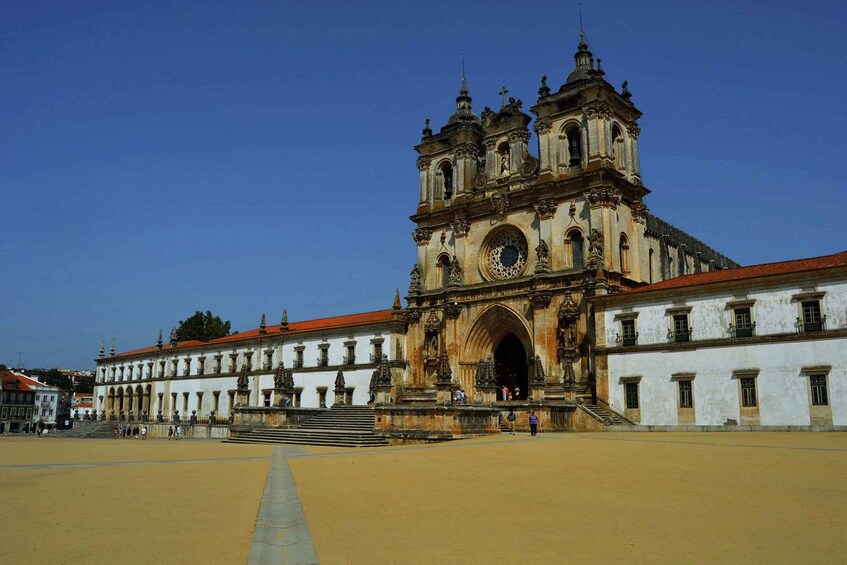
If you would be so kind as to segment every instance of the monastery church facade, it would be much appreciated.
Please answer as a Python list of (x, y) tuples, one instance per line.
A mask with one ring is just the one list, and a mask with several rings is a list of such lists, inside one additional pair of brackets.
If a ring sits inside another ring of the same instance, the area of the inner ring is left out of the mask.
[[(543, 76), (535, 103), (527, 108), (503, 89), (500, 107), (474, 112), (470, 92), (463, 77), (454, 112), (437, 132), (428, 119), (418, 146), (419, 187), (413, 236), (417, 252), (404, 307), (398, 293), (390, 310), (324, 319), (267, 325), (263, 316), (260, 328), (208, 342), (171, 342), (125, 353), (99, 352), (94, 417), (101, 419), (203, 420), (229, 417), (238, 407), (240, 389), (247, 404), (260, 407), (328, 407), (336, 403), (365, 404), (375, 392), (377, 406), (418, 411), (453, 405), (460, 389), (470, 400), (467, 409), (503, 406), (500, 391), (504, 386), (513, 394), (512, 405), (540, 411), (550, 429), (574, 429), (574, 415), (582, 411), (605, 425), (616, 417), (633, 424), (677, 425), (703, 423), (689, 414), (677, 416), (680, 390), (692, 395), (688, 379), (666, 375), (654, 381), (632, 372), (650, 372), (651, 363), (633, 363), (632, 347), (646, 347), (631, 321), (657, 297), (643, 290), (684, 279), (658, 315), (650, 352), (695, 340), (699, 329), (710, 339), (723, 339), (722, 330), (679, 325), (675, 312), (694, 313), (686, 298), (711, 284), (730, 284), (729, 303), (752, 306), (745, 287), (769, 288), (762, 277), (779, 276), (791, 311), (815, 335), (801, 340), (807, 345), (826, 339), (828, 362), (807, 362), (805, 375), (826, 375), (826, 398), (844, 398), (844, 351), (847, 317), (844, 304), (847, 257), (817, 264), (834, 282), (829, 291), (820, 291), (802, 266), (744, 276), (732, 286), (738, 264), (651, 213), (645, 201), (650, 192), (642, 180), (639, 156), (639, 113), (625, 83), (618, 89), (610, 84), (581, 33), (572, 70), (555, 88)], [(833, 402), (826, 418), (795, 417), (786, 403), (778, 418), (746, 419), (749, 424), (847, 424), (847, 407)], [(725, 400), (720, 409), (700, 408), (711, 426), (739, 420), (743, 405)], [(431, 412), (409, 424), (412, 412), (394, 413), (385, 412), (387, 426), (437, 427)], [(755, 342), (712, 343), (717, 356), (748, 355)], [(728, 319), (739, 328), (732, 309), (705, 322), (719, 328)], [(740, 380), (716, 388), (716, 396), (734, 394)], [(780, 335), (806, 334), (795, 327), (776, 324)], [(803, 303), (818, 299), (817, 309), (807, 321)], [(637, 398), (642, 377), (653, 384)], [(697, 374), (693, 366), (678, 374)], [(664, 408), (646, 410), (651, 401)]]

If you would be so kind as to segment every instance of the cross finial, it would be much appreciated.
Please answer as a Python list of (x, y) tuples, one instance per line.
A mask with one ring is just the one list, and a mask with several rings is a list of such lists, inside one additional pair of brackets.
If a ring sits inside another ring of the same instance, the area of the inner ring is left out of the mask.
[(505, 88), (507, 87), (503, 86), (500, 91), (499, 93), (502, 97), (502, 105), (506, 107), (506, 95), (510, 92)]

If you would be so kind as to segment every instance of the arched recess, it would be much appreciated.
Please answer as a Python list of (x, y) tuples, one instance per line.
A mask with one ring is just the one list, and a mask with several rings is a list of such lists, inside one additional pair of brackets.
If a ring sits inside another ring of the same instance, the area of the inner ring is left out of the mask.
[(437, 287), (446, 288), (449, 281), (451, 269), (451, 257), (446, 253), (441, 253), (437, 259), (437, 273), (438, 278), (437, 283)]
[(575, 227), (568, 230), (565, 236), (565, 251), (566, 267), (574, 269), (578, 269), (583, 267), (585, 263), (585, 240), (582, 231)]
[(436, 195), (436, 200), (450, 200), (452, 197), (454, 189), (454, 178), (452, 161), (448, 159), (444, 159), (438, 164), (436, 169), (437, 171), (436, 178), (439, 179), (438, 193)]
[(133, 409), (134, 412), (138, 417), (144, 409), (143, 404), (143, 397), (144, 399), (143, 389), (141, 385), (137, 385), (135, 389), (135, 405)]
[(521, 342), (529, 355), (533, 351), (530, 327), (520, 314), (508, 307), (500, 304), (494, 304), (479, 314), (471, 326), (463, 341), (464, 345), (462, 359), (467, 362), (474, 363), (487, 359), (488, 355), (493, 355), (496, 347), (503, 338), (510, 334), (514, 334)]

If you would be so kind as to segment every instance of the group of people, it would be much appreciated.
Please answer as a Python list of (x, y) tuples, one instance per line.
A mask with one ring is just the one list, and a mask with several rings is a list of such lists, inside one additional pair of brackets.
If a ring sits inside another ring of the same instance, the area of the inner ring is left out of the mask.
[[(531, 435), (536, 437), (538, 426), (538, 417), (534, 410), (531, 410), (528, 420), (530, 428)], [(510, 409), (506, 419), (508, 420), (509, 431), (510, 435), (515, 435), (516, 415), (513, 409)]]
[(168, 440), (180, 440), (182, 436), (181, 432), (181, 428), (180, 424), (175, 426), (168, 426)]
[(467, 405), (468, 403), (468, 398), (464, 390), (465, 389), (460, 388), (454, 395), (454, 401), (456, 404)]
[(501, 389), (502, 400), (505, 402), (520, 399), (520, 388), (517, 386), (515, 386), (513, 391), (509, 389), (506, 385), (503, 385)]
[(129, 439), (129, 438), (146, 440), (148, 431), (146, 426), (141, 426), (143, 427), (126, 425), (122, 427), (118, 426), (115, 426), (114, 431), (116, 439)]

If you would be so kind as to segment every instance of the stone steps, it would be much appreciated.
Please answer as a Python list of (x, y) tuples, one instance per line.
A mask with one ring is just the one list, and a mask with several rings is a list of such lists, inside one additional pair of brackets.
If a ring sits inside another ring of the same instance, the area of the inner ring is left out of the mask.
[(68, 430), (58, 430), (53, 437), (66, 438), (115, 438), (114, 428), (117, 423), (113, 421), (81, 422), (76, 421), (74, 429)]
[(631, 424), (630, 422), (622, 418), (613, 412), (597, 404), (584, 404), (583, 406), (596, 415), (605, 421), (607, 420), (611, 422), (611, 425), (622, 425), (626, 426)]
[(227, 443), (253, 443), (292, 444), (343, 447), (376, 447), (388, 445), (388, 440), (374, 433), (374, 413), (371, 408), (364, 406), (343, 406), (336, 405), (329, 410), (319, 413), (296, 428), (278, 429), (256, 429), (226, 440)]

